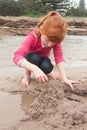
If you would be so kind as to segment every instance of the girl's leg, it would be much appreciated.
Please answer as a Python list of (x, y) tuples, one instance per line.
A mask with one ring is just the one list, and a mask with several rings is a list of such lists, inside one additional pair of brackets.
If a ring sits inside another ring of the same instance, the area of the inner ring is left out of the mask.
[(29, 84), (31, 72), (27, 70), (26, 71), (22, 80), (21, 81), (24, 86), (28, 86)]
[(53, 66), (49, 58), (48, 57), (44, 57), (41, 62), (40, 67), (44, 72), (46, 74), (47, 74), (48, 77), (50, 77), (54, 79), (59, 79), (61, 77), (57, 74), (59, 73), (55, 73), (51, 70), (53, 70)]
[[(28, 54), (24, 57), (28, 60), (26, 61), (32, 62), (30, 63), (37, 65), (38, 67), (40, 63), (42, 58), (36, 53), (30, 53)], [(31, 72), (27, 70), (26, 71), (22, 80), (23, 81), (21, 81), (24, 86), (28, 86), (29, 84), (29, 83)]]
[(39, 54), (35, 53), (30, 53), (25, 56), (25, 57), (27, 60), (28, 61), (33, 64), (37, 65), (39, 68), (40, 63), (42, 59), (42, 58)]

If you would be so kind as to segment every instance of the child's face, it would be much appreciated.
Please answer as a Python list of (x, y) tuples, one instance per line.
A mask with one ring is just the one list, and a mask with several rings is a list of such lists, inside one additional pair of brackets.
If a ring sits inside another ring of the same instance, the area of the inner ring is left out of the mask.
[(41, 44), (45, 47), (50, 47), (54, 45), (56, 44), (52, 42), (46, 37), (48, 36), (45, 35), (41, 35)]

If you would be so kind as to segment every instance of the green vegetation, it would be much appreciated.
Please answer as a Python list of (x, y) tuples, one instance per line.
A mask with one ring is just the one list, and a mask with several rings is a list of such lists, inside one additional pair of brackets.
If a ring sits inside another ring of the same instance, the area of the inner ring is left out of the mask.
[(38, 18), (43, 16), (45, 14), (37, 11), (31, 10), (27, 10), (25, 11), (24, 11), (22, 15), (24, 16), (37, 17)]
[(66, 14), (67, 16), (71, 16), (82, 17), (87, 17), (87, 10), (85, 6), (85, 1), (84, 0), (80, 0), (79, 5), (77, 8), (75, 7), (74, 6), (69, 9)]
[(5, 16), (21, 16), (21, 15), (33, 17), (40, 17), (49, 11), (53, 10), (57, 10), (58, 11), (64, 16), (70, 16), (87, 17), (87, 9), (85, 7), (85, 2), (84, 0), (80, 0), (79, 4), (77, 7), (76, 4), (72, 1), (71, 3), (71, 0), (0, 0), (0, 15)]

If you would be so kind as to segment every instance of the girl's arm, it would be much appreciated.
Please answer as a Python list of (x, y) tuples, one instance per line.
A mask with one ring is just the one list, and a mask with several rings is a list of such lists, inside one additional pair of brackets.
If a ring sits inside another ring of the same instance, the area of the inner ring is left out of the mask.
[(74, 81), (67, 78), (65, 71), (64, 62), (59, 62), (61, 63), (57, 64), (58, 69), (60, 74), (61, 81), (66, 84), (72, 89), (70, 90), (74, 90), (73, 84), (78, 83), (80, 82), (78, 81)]
[(29, 62), (25, 59), (23, 59), (21, 63), (20, 62), (19, 66), (25, 69), (31, 71), (29, 72), (33, 72), (36, 80), (37, 81), (41, 83), (41, 82), (45, 82), (49, 80), (48, 79), (46, 75), (40, 68), (33, 64)]

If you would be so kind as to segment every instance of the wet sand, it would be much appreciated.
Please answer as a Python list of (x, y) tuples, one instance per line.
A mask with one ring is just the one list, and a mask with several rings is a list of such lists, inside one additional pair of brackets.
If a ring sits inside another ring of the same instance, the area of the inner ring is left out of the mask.
[[(3, 36), (1, 37), (0, 38), (0, 53), (1, 51), (0, 60), (1, 61), (0, 68), (0, 130), (54, 130), (87, 130), (87, 43), (86, 45), (87, 40), (87, 36), (67, 36), (65, 40), (62, 44), (64, 53), (66, 70), (68, 77), (72, 79), (80, 80), (81, 84), (79, 85), (74, 85), (75, 89), (73, 93), (70, 91), (69, 87), (68, 87), (57, 80), (49, 79), (49, 82), (43, 84), (43, 83), (40, 84), (35, 81), (33, 75), (31, 76), (31, 80), (30, 84), (27, 88), (22, 86), (20, 82), (21, 79), (24, 73), (24, 71), (22, 68), (18, 68), (13, 62), (12, 60), (14, 51), (18, 48), (25, 37), (21, 36)], [(54, 59), (53, 61), (53, 56), (51, 56), (52, 61), (54, 65), (55, 66)], [(54, 66), (54, 71), (56, 70), (56, 66), (55, 68)]]

